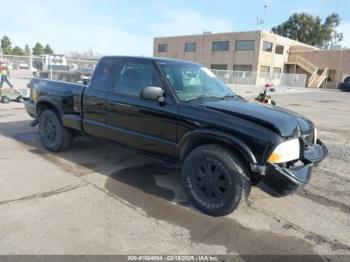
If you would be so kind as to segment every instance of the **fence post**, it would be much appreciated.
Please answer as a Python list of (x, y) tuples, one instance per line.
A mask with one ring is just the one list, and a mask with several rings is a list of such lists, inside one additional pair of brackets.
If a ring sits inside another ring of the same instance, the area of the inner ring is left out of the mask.
[(30, 52), (29, 59), (29, 67), (30, 71), (33, 71), (33, 58), (31, 53)]

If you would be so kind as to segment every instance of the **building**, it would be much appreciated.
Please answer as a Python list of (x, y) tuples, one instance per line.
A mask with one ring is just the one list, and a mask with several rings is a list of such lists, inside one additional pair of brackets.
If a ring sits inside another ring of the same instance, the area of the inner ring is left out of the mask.
[(153, 52), (154, 56), (161, 57), (176, 58), (194, 61), (205, 65), (209, 68), (219, 70), (230, 70), (244, 72), (256, 72), (255, 77), (255, 84), (260, 84), (266, 82), (266, 78), (272, 75), (281, 75), (281, 73), (300, 74), (305, 74), (307, 77), (305, 82), (307, 86), (317, 88), (322, 87), (335, 88), (340, 81), (347, 75), (350, 75), (350, 50), (324, 50), (287, 38), (265, 31), (250, 31), (246, 32), (216, 33), (209, 32), (198, 35), (179, 36), (169, 37), (158, 37), (154, 38)]

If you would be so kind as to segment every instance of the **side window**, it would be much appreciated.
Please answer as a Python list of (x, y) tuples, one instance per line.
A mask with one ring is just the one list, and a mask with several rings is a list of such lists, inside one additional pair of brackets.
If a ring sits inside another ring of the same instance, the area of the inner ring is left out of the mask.
[(156, 86), (160, 87), (161, 85), (157, 73), (152, 65), (152, 64), (140, 62), (126, 62), (121, 68), (118, 76), (116, 82), (115, 89), (115, 93), (130, 96), (140, 97), (139, 96), (141, 89), (147, 86)]
[(95, 69), (93, 76), (93, 81), (91, 87), (94, 89), (107, 92), (111, 87), (113, 78), (112, 75), (112, 71), (114, 67), (114, 65), (118, 62), (114, 59), (108, 58), (104, 58), (99, 62), (97, 67)]

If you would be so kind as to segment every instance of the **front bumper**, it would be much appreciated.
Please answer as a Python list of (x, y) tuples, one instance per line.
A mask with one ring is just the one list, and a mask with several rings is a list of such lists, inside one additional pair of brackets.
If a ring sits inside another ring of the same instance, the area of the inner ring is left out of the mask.
[(325, 145), (319, 140), (318, 139), (316, 143), (303, 152), (302, 158), (297, 165), (288, 168), (284, 167), (274, 164), (267, 164), (266, 173), (262, 178), (258, 185), (261, 189), (271, 195), (276, 197), (280, 197), (288, 195), (296, 191), (301, 188), (309, 182), (312, 172), (312, 168), (325, 158), (328, 154), (328, 151)]

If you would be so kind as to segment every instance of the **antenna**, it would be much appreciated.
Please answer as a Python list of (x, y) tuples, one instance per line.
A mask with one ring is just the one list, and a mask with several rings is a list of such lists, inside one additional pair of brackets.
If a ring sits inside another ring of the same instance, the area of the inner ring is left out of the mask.
[(257, 26), (258, 30), (260, 27), (262, 31), (263, 30), (265, 29), (266, 15), (268, 6), (269, 8), (270, 1), (268, 0), (264, 2), (264, 9), (262, 18), (256, 18), (257, 22)]

